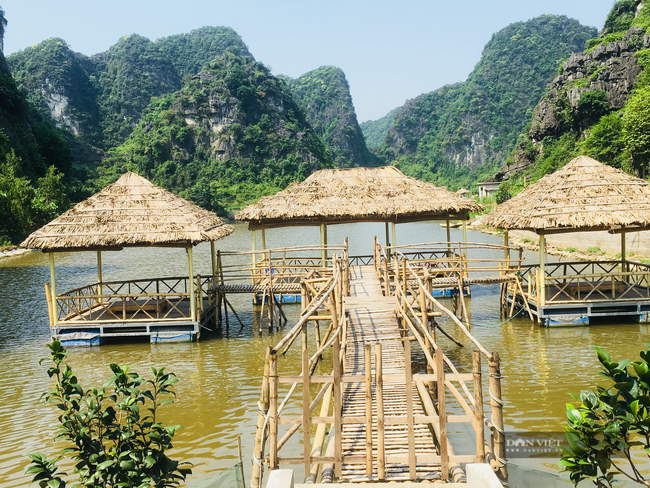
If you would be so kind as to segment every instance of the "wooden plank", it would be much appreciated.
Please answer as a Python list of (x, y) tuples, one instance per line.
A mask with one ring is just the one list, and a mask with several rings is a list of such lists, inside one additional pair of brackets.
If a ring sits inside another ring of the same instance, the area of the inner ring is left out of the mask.
[(385, 480), (385, 445), (383, 392), (383, 368), (382, 345), (378, 342), (375, 346), (376, 397), (377, 415), (377, 460), (378, 480)]
[(442, 349), (438, 348), (435, 354), (437, 381), (438, 403), (439, 424), (440, 428), (439, 444), (441, 457), (441, 476), (443, 480), (449, 480), (449, 465), (447, 429), (446, 420), (447, 420), (446, 411), (446, 400), (445, 395), (446, 391), (445, 384), (444, 361), (444, 355)]

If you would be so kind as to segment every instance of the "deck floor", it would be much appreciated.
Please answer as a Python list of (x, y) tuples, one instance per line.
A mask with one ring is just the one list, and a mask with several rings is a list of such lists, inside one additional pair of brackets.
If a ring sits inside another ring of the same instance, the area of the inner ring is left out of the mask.
[[(405, 370), (405, 356), (395, 311), (396, 305), (395, 297), (384, 297), (373, 266), (352, 266), (351, 270), (350, 297), (345, 297), (345, 304), (349, 317), (347, 340), (348, 346), (344, 368), (346, 374), (365, 374), (364, 349), (366, 343), (382, 343), (382, 358), (384, 374), (403, 374)], [(405, 384), (384, 382), (384, 405), (385, 417), (404, 416), (408, 408)], [(342, 431), (343, 455), (365, 456), (365, 425), (344, 424)], [(344, 390), (343, 399), (343, 416), (365, 416), (365, 386), (361, 384), (347, 384)], [(408, 454), (407, 425), (385, 425), (385, 456)], [(377, 480), (376, 452), (377, 434), (376, 429), (373, 433), (373, 477), (367, 479), (365, 464), (343, 464), (341, 482), (364, 482)], [(425, 424), (415, 424), (416, 454), (437, 454), (430, 430)], [(407, 464), (386, 464), (386, 481), (405, 481), (409, 479), (409, 468)], [(431, 480), (440, 478), (440, 464), (417, 464), (417, 478)], [(415, 387), (413, 393), (414, 415), (424, 415)], [(376, 397), (373, 385), (373, 425), (376, 425)], [(372, 365), (374, 376), (374, 346)]]

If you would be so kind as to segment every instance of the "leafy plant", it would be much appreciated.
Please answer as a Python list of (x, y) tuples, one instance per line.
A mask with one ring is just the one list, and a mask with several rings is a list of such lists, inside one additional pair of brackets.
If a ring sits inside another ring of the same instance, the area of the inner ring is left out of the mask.
[(571, 395), (582, 402), (578, 408), (571, 404), (567, 404), (567, 418), (566, 435), (570, 447), (565, 449), (559, 464), (569, 473), (574, 486), (583, 480), (589, 479), (598, 487), (613, 487), (615, 475), (622, 475), (633, 481), (646, 486), (650, 484), (636, 466), (632, 456), (633, 450), (642, 449), (650, 456), (650, 350), (640, 351), (641, 362), (632, 362), (625, 360), (614, 362), (606, 351), (599, 347), (595, 347), (600, 362), (603, 368), (599, 375), (611, 381), (612, 385), (607, 388), (597, 387), (597, 391), (583, 391), (579, 396)]
[(33, 482), (38, 482), (40, 487), (62, 488), (66, 486), (66, 473), (58, 472), (57, 461), (67, 455), (74, 460), (74, 472), (78, 478), (78, 486), (98, 488), (112, 487), (157, 488), (178, 486), (192, 472), (187, 463), (180, 463), (170, 458), (164, 453), (172, 447), (172, 440), (176, 430), (180, 429), (181, 425), (165, 426), (158, 418), (158, 408), (173, 401), (173, 386), (177, 381), (175, 374), (165, 372), (165, 368), (158, 369), (152, 368), (153, 379), (145, 380), (127, 366), (109, 365), (114, 375), (100, 388), (83, 389), (71, 367), (63, 363), (68, 353), (58, 340), (48, 344), (53, 364), (48, 370), (48, 376), (56, 381), (53, 389), (44, 394), (45, 400), (60, 410), (58, 432), (55, 439), (65, 441), (67, 446), (56, 459), (48, 459), (42, 454), (30, 454), (31, 465), (27, 470), (27, 474), (34, 474)]
[(600, 255), (605, 255), (606, 253), (598, 246), (591, 246), (587, 248), (586, 252), (588, 253)]

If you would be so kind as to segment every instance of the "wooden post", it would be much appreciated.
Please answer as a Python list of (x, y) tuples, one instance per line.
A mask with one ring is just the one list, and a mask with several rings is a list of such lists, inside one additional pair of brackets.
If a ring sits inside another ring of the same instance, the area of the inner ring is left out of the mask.
[(449, 457), (447, 431), (446, 401), (445, 394), (446, 390), (445, 385), (444, 361), (442, 348), (439, 347), (436, 351), (435, 356), (437, 383), (438, 405), (439, 422), (440, 430), (439, 442), (441, 461), (441, 476), (443, 480), (449, 480)]
[(256, 283), (256, 266), (257, 262), (256, 258), (257, 242), (256, 230), (252, 230), (252, 251), (253, 251), (252, 255), (253, 277), (253, 285), (257, 284)]
[(405, 376), (406, 398), (407, 406), (406, 404), (408, 447), (409, 469), (409, 479), (415, 481), (417, 476), (416, 471), (416, 458), (415, 445), (414, 428), (413, 405), (413, 389), (411, 363), (410, 341), (408, 337), (403, 339), (405, 359)]
[(53, 325), (56, 326), (58, 322), (58, 306), (56, 298), (57, 295), (56, 288), (55, 270), (54, 255), (53, 251), (48, 253), (50, 273), (51, 283), (51, 296), (53, 308)]
[[(389, 227), (389, 223), (387, 220), (385, 223), (385, 236), (386, 248), (390, 247), (390, 241), (389, 234), (390, 236)], [(390, 258), (390, 252), (387, 248), (387, 258), (389, 263), (390, 263), (391, 256)]]
[(451, 247), (450, 245), (451, 241), (451, 237), (450, 220), (448, 217), (446, 220), (446, 229), (447, 249), (447, 258), (451, 258)]
[(546, 303), (546, 237), (543, 233), (539, 237), (539, 288), (537, 292), (539, 296), (539, 304), (543, 307)]
[(509, 239), (509, 233), (508, 229), (505, 229), (504, 234), (504, 245), (506, 248), (504, 251), (504, 256), (506, 264), (506, 267), (509, 267), (510, 258)]
[(320, 237), (322, 250), (321, 251), (321, 257), (322, 267), (327, 267), (327, 228), (326, 224), (320, 224)]
[(190, 305), (191, 317), (192, 321), (196, 321), (196, 301), (194, 283), (193, 260), (193, 249), (191, 245), (187, 250), (188, 261), (189, 275), (189, 287)]
[(500, 358), (497, 352), (492, 352), (488, 362), (489, 368), (489, 385), (491, 401), (492, 421), (494, 425), (494, 445), (493, 447), (495, 456), (499, 462), (500, 466), (496, 472), (502, 480), (507, 480), (507, 468), (504, 462), (506, 458), (506, 448), (503, 418), (503, 406), (501, 388)]
[(265, 230), (266, 229), (261, 229), (262, 241), (262, 248), (263, 250), (267, 249), (266, 243)]
[(342, 472), (342, 406), (341, 383), (340, 341), (338, 330), (336, 334), (333, 344), (333, 385), (334, 407), (335, 450), (334, 459), (335, 457), (334, 465), (335, 477), (340, 479)]
[(303, 406), (303, 449), (305, 476), (307, 476), (311, 469), (311, 438), (310, 434), (311, 428), (310, 405), (310, 394), (309, 389), (310, 383), (309, 360), (307, 327), (307, 321), (302, 326), (301, 334), (302, 338), (302, 360)]
[(462, 223), (462, 239), (463, 243), (466, 243), (467, 241), (467, 235), (466, 220), (463, 220)]
[[(402, 287), (403, 295), (403, 313), (406, 317), (407, 303), (407, 284), (406, 261), (406, 256), (402, 260), (402, 283), (403, 289)], [(406, 327), (405, 323), (403, 323), (404, 330)], [(398, 272), (400, 270), (395, 270)]]
[[(101, 251), (97, 250), (97, 261), (98, 279), (97, 294), (101, 296), (102, 295), (103, 295), (103, 288), (102, 284), (103, 280), (102, 269), (102, 260)], [(98, 300), (99, 304), (103, 302), (103, 298), (101, 297)]]
[(53, 325), (53, 310), (52, 297), (50, 287), (48, 283), (45, 283), (45, 291), (46, 299), (48, 310), (48, 314), (50, 327), (54, 326)]
[(372, 345), (369, 343), (365, 343), (365, 380), (366, 418), (365, 424), (366, 434), (366, 475), (369, 479), (373, 473), (373, 451), (372, 428), (372, 371), (371, 367), (372, 355)]
[(214, 242), (210, 242), (211, 250), (211, 259), (212, 269), (213, 281), (216, 286), (217, 274), (217, 265), (215, 248), (215, 244)]
[(256, 434), (254, 448), (254, 461), (252, 465), (252, 475), (251, 484), (252, 488), (260, 488), (261, 475), (262, 471), (262, 462), (260, 459), (264, 443), (265, 443), (264, 434), (265, 417), (269, 407), (269, 385), (270, 363), (270, 357), (272, 349), (269, 345), (266, 350), (264, 368), (264, 374), (259, 404), (260, 404), (260, 409), (258, 416)]
[(197, 287), (196, 291), (198, 308), (199, 312), (198, 319), (200, 322), (200, 315), (203, 311), (204, 310), (203, 303), (203, 291), (201, 283), (201, 275), (199, 274), (196, 279), (196, 283)]
[(376, 394), (377, 416), (377, 460), (378, 480), (382, 481), (385, 480), (385, 438), (384, 415), (383, 390), (383, 371), (382, 348), (381, 343), (376, 343), (375, 348), (375, 362)]
[(396, 234), (396, 226), (395, 222), (391, 222), (392, 226), (392, 246), (396, 246), (397, 245)]
[[(626, 261), (626, 234), (625, 232), (621, 232), (621, 267), (624, 274), (627, 270)], [(613, 288), (614, 289), (616, 285), (612, 282)], [(624, 281), (627, 281), (627, 275), (624, 279)]]
[(474, 390), (475, 415), (476, 452), (477, 454), (476, 463), (485, 463), (485, 455), (484, 420), (483, 400), (482, 385), (481, 356), (481, 351), (473, 351), (473, 368)]
[(270, 354), (269, 379), (269, 465), (269, 469), (273, 470), (278, 468), (278, 408), (277, 402), (278, 398), (277, 357), (277, 352), (272, 350)]

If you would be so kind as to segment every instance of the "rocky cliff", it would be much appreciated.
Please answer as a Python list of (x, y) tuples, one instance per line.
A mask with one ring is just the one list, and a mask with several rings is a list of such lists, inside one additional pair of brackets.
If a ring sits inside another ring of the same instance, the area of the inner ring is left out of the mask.
[(360, 127), (357, 118), (345, 73), (339, 68), (331, 66), (324, 66), (304, 74), (297, 79), (285, 78), (296, 101), (305, 113), (307, 120), (329, 149), (337, 167), (371, 166), (379, 164), (380, 160), (370, 153), (367, 147)]
[(621, 0), (614, 5), (598, 38), (590, 40), (584, 52), (574, 54), (561, 64), (556, 77), (551, 81), (533, 113), (529, 127), (510, 157), (493, 178), (498, 181), (521, 178), (525, 173), (530, 181), (556, 169), (578, 154), (587, 154), (602, 161), (640, 174), (645, 173), (645, 162), (640, 158), (632, 127), (627, 122), (636, 114), (627, 108), (637, 92), (640, 96), (650, 80), (650, 7), (639, 0)]
[(240, 56), (228, 51), (205, 66), (200, 73), (192, 77), (181, 91), (153, 100), (133, 133), (123, 145), (114, 150), (105, 171), (108, 179), (128, 169), (132, 169), (150, 178), (156, 183), (191, 198), (209, 208), (221, 203), (242, 204), (285, 187), (292, 181), (303, 179), (316, 169), (333, 166), (332, 160), (326, 148), (308, 124), (285, 83), (273, 76), (264, 65), (247, 56)]
[(497, 168), (514, 146), (521, 130), (530, 118), (532, 110), (544, 92), (544, 88), (557, 69), (558, 61), (584, 49), (587, 39), (596, 35), (595, 28), (582, 26), (578, 21), (562, 16), (545, 15), (528, 21), (512, 24), (495, 34), (485, 47), (480, 60), (465, 82), (447, 86), (408, 101), (397, 114), (380, 151), (387, 161), (396, 161), (405, 172), (411, 175), (454, 186), (475, 184), (477, 180)]

